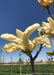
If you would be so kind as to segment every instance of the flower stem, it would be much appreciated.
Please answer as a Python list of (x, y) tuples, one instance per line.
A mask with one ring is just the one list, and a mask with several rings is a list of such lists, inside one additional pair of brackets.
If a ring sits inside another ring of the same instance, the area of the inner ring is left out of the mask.
[(40, 52), (42, 48), (42, 44), (41, 43), (39, 51), (37, 52), (33, 59), (35, 60)]
[(49, 15), (54, 18), (54, 17), (51, 13), (49, 9), (50, 8), (47, 8), (48, 12)]
[(42, 43), (40, 46), (39, 53), (38, 51), (34, 58), (32, 56), (30, 52), (30, 56), (28, 57), (30, 57), (30, 61), (32, 70), (32, 75), (36, 75), (35, 72), (34, 66), (34, 62), (40, 52), (42, 48)]
[(31, 66), (32, 70), (32, 75), (36, 75), (35, 72), (34, 66), (34, 62), (33, 58), (30, 57)]

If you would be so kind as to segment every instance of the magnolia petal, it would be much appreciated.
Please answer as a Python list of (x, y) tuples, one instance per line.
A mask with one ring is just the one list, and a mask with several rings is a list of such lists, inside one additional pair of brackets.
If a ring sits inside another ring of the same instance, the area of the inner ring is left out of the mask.
[(1, 37), (2, 38), (6, 40), (11, 41), (17, 39), (17, 37), (12, 34), (11, 34), (5, 33), (7, 34), (2, 34)]
[(49, 28), (45, 27), (41, 27), (37, 29), (39, 30), (37, 31), (41, 32), (45, 34), (45, 33), (49, 33)]
[(39, 38), (41, 36), (40, 33), (41, 32), (38, 32)]
[(39, 43), (40, 42), (35, 41), (37, 40), (35, 38), (33, 41), (34, 46), (33, 44), (33, 51)]
[(37, 23), (36, 23), (34, 24), (33, 25), (28, 27), (24, 32), (23, 37), (23, 39), (28, 39), (31, 34), (37, 29), (41, 26)]
[(7, 34), (2, 34), (1, 37), (3, 39), (14, 42), (19, 43), (21, 43), (21, 39), (16, 37), (15, 35), (6, 33)]
[(24, 49), (30, 52), (34, 51), (31, 49), (33, 49), (33, 45), (32, 41), (28, 40), (24, 40), (23, 43), (23, 45), (22, 45)]
[(39, 27), (37, 30), (40, 32), (41, 31), (43, 27)]
[(41, 0), (38, 0), (39, 3), (41, 3)]
[(54, 22), (52, 18), (49, 17), (47, 18), (51, 27), (54, 28)]
[(46, 32), (44, 33), (49, 33), (50, 29), (46, 27), (43, 27), (42, 31), (43, 30)]
[(51, 42), (52, 40), (52, 44), (54, 48), (54, 40), (52, 38)]
[(44, 44), (43, 43), (42, 47), (46, 46), (47, 48), (48, 51), (51, 47), (50, 45)]
[(46, 44), (47, 49), (48, 51), (51, 47), (51, 46)]
[(44, 47), (46, 44), (47, 48), (48, 49), (52, 48), (51, 47), (49, 39), (48, 40), (47, 36), (43, 35), (43, 36), (38, 37), (33, 40), (34, 43), (35, 41), (34, 46), (36, 46), (41, 43), (41, 45), (42, 43)]
[(6, 44), (2, 50), (7, 53), (10, 53), (16, 51), (21, 51), (22, 48), (24, 48), (20, 45), (18, 45), (14, 43), (10, 43)]
[(52, 34), (54, 35), (54, 30), (52, 30), (51, 33)]
[(19, 38), (21, 38), (23, 34), (23, 32), (21, 30), (17, 29), (16, 28), (16, 33)]
[(54, 1), (52, 0), (48, 0), (49, 3), (54, 3)]
[(49, 34), (49, 38), (50, 38), (54, 37), (54, 30), (50, 31), (52, 32), (49, 32), (48, 36)]
[(46, 7), (47, 6), (51, 6), (54, 2), (53, 0), (38, 0), (38, 2), (42, 4), (42, 6)]
[(50, 27), (49, 23), (43, 22), (42, 21), (42, 26), (45, 27), (50, 28)]
[(44, 7), (42, 7), (41, 10), (43, 11), (47, 8)]
[(9, 48), (17, 44), (13, 43), (9, 43), (5, 45), (4, 48)]

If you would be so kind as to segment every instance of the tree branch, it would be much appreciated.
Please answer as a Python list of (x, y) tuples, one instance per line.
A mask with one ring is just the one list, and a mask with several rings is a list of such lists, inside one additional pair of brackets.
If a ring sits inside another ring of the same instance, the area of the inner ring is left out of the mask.
[(42, 44), (41, 43), (39, 51), (37, 52), (33, 59), (34, 61), (36, 59), (42, 48)]
[(47, 8), (48, 12), (49, 15), (54, 18), (54, 17), (51, 13), (49, 9), (50, 8)]

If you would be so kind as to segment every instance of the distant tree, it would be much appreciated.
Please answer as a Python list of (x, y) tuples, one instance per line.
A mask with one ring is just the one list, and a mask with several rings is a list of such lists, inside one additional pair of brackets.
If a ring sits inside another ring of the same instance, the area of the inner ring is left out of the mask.
[(43, 61), (44, 60), (39, 61), (42, 63)]
[(20, 57), (18, 62), (17, 60), (17, 64), (21, 64), (19, 63), (23, 64), (24, 62)]

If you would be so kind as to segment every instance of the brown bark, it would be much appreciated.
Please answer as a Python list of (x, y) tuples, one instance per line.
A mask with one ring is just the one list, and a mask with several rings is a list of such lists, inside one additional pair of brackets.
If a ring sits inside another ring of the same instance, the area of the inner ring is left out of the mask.
[(30, 57), (31, 66), (32, 70), (32, 75), (36, 75), (35, 72), (34, 66), (34, 62), (33, 58)]
[(50, 8), (47, 8), (48, 12), (49, 15), (54, 18), (54, 15), (52, 15), (49, 9)]
[(34, 57), (33, 59), (35, 60), (40, 52), (42, 48), (42, 44), (41, 43), (39, 51), (37, 53)]
[(42, 48), (42, 44), (41, 43), (39, 51), (37, 53), (34, 57), (33, 59), (31, 54), (30, 52), (30, 57), (29, 55), (31, 64), (32, 71), (32, 75), (36, 75), (35, 72), (34, 66), (34, 62), (40, 52)]

